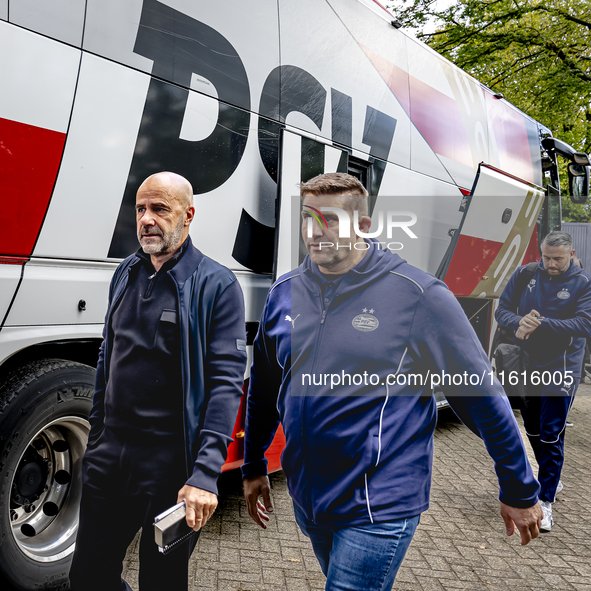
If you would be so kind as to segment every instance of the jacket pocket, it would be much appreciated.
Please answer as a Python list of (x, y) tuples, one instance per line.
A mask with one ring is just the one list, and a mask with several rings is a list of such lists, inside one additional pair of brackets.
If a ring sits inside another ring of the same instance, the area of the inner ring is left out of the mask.
[(365, 451), (363, 460), (364, 472), (367, 472), (369, 477), (375, 468), (379, 458), (380, 453), (379, 444), (379, 437), (377, 432), (372, 429), (365, 443)]
[(179, 331), (178, 328), (178, 315), (176, 310), (164, 309), (161, 314), (157, 327), (154, 339), (154, 348), (157, 349), (171, 351), (178, 338)]

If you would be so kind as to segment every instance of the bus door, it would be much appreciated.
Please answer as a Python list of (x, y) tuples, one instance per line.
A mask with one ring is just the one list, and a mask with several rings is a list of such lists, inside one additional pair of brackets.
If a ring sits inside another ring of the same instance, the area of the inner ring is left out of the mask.
[(545, 198), (545, 193), (543, 188), (505, 173), (489, 165), (481, 163), (471, 192), (465, 205), (465, 211), (459, 228), (455, 231), (450, 245), (437, 274), (457, 297), (484, 298), (498, 298), (515, 269), (522, 263)]

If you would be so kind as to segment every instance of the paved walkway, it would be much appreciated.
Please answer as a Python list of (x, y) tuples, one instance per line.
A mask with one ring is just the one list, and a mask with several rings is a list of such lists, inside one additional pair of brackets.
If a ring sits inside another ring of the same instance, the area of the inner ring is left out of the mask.
[[(591, 385), (581, 385), (570, 416), (575, 426), (567, 429), (565, 466), (563, 472), (564, 489), (554, 507), (555, 525), (550, 533), (544, 534), (524, 548), (520, 546), (518, 534), (508, 539), (499, 513), (496, 479), (491, 462), (481, 442), (447, 411), (442, 412), (436, 432), (431, 508), (425, 513), (394, 586), (395, 591), (467, 590), (526, 591), (591, 591)], [(266, 532), (257, 528), (246, 513), (239, 482), (231, 478), (225, 481), (220, 506), (202, 534), (190, 563), (190, 591), (303, 591), (324, 589), (324, 580), (307, 539), (297, 530), (283, 474), (279, 473), (271, 476), (275, 513)], [(128, 551), (124, 572), (133, 589), (137, 590), (137, 540)]]

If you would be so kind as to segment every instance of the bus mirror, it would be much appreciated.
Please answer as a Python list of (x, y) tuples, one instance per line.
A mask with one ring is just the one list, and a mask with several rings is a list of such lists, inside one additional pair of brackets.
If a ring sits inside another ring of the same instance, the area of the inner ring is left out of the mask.
[(587, 201), (589, 193), (590, 175), (590, 166), (579, 164), (571, 164), (568, 165), (568, 173), (571, 202), (578, 204), (585, 204)]
[(579, 153), (575, 152), (573, 155), (573, 160), (575, 164), (586, 166), (591, 165), (591, 162), (587, 153)]

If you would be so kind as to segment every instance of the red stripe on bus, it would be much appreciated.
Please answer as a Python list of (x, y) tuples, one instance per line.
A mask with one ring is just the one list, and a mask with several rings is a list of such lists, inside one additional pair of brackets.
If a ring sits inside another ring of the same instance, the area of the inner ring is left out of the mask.
[[(228, 447), (228, 452), (226, 461), (222, 467), (222, 472), (228, 471), (239, 468), (244, 462), (244, 444), (245, 428), (246, 406), (246, 395), (248, 391), (249, 379), (244, 382), (242, 390), (244, 394), (241, 400), (240, 406), (232, 435), (233, 440)], [(280, 424), (274, 438), (270, 446), (265, 453), (268, 463), (267, 469), (269, 473), (276, 471), (281, 469), (281, 454), (285, 446), (285, 437), (282, 426)]]
[(488, 272), (493, 262), (503, 246), (503, 243), (464, 235), (460, 235), (444, 280), (444, 281), (455, 296), (470, 296), (478, 284)]
[(469, 166), (473, 166), (469, 140), (465, 128), (459, 106), (454, 99), (442, 93), (433, 87), (410, 75), (402, 69), (367, 47), (360, 45), (411, 120), (414, 125), (434, 152)]
[(21, 257), (30, 256), (43, 222), (55, 182), (66, 138), (65, 134), (5, 119), (0, 118), (0, 193), (3, 205), (2, 216), (2, 230), (0, 234), (0, 254)]
[[(489, 90), (485, 94), (489, 124), (494, 130), (496, 145), (498, 156), (499, 168), (510, 173), (515, 176), (528, 182), (535, 182), (534, 171), (528, 136), (524, 116), (507, 103), (496, 99)], [(539, 150), (539, 143), (535, 148)]]
[(531, 238), (523, 258), (521, 265), (527, 264), (531, 262), (536, 262), (540, 260), (540, 249), (538, 239), (538, 233), (537, 224), (535, 224), (533, 232)]
[(4, 256), (0, 255), (0, 265), (3, 264), (7, 264), (22, 265), (26, 263), (29, 259), (29, 257), (18, 257)]

